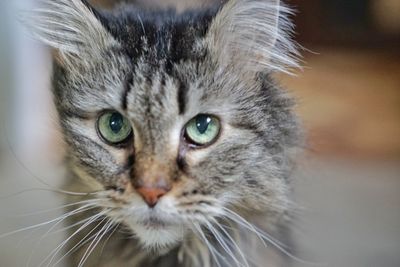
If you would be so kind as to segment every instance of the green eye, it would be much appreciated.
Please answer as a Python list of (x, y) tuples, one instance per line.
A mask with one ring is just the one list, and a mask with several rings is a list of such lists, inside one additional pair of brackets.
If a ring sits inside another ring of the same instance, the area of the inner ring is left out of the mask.
[(185, 130), (185, 137), (192, 143), (196, 145), (202, 146), (207, 145), (211, 143), (216, 140), (219, 134), (220, 130), (220, 121), (215, 117), (210, 115), (200, 114), (187, 123)]
[(114, 145), (122, 143), (128, 139), (131, 136), (132, 130), (130, 123), (124, 116), (117, 112), (106, 112), (99, 117), (97, 125), (98, 131), (102, 138), (106, 141)]

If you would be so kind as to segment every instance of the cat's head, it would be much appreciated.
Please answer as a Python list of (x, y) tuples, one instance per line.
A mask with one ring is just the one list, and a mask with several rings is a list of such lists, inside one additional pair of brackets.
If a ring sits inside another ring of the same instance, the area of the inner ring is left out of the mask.
[(152, 247), (172, 245), (184, 238), (187, 232), (212, 223), (215, 219), (232, 216), (231, 210), (237, 208), (274, 215), (284, 213), (288, 207), (287, 190), (288, 152), (297, 143), (297, 124), (291, 110), (292, 103), (270, 78), (270, 74), (297, 65), (293, 57), (297, 52), (288, 37), (292, 27), (286, 18), (287, 10), (276, 0), (231, 0), (219, 8), (175, 14), (171, 11), (140, 11), (126, 5), (112, 12), (97, 11), (82, 0), (41, 0), (42, 6), (34, 12), (35, 19), (34, 32), (38, 38), (57, 50), (54, 68), (54, 96), (67, 146), (69, 163), (74, 173), (88, 184), (91, 191), (97, 191), (98, 204), (110, 218), (127, 226), (145, 246)]

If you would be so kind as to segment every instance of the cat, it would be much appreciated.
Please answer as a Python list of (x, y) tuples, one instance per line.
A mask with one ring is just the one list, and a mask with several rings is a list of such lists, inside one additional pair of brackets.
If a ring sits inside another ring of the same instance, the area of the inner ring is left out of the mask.
[(131, 4), (122, 5), (112, 10), (99, 10), (83, 0), (39, 0), (39, 7), (31, 12), (31, 31), (36, 38), (54, 49), (53, 94), (67, 150), (66, 164), (68, 171), (66, 190), (72, 195), (67, 201), (78, 205), (68, 211), (72, 231), (64, 242), (54, 250), (48, 265), (54, 265), (68, 257), (68, 266), (172, 266), (211, 267), (220, 266), (289, 266), (292, 258), (281, 241), (290, 246), (290, 231), (288, 225), (293, 205), (290, 199), (290, 173), (293, 166), (293, 158), (301, 142), (301, 128), (293, 111), (294, 102), (273, 78), (273, 74), (298, 67), (298, 50), (291, 38), (293, 27), (289, 19), (291, 11), (278, 0), (231, 0), (214, 7), (185, 11), (140, 9)]

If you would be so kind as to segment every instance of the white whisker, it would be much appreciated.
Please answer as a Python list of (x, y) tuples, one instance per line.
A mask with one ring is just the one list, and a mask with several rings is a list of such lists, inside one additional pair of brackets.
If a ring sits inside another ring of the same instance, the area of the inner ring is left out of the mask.
[(76, 235), (82, 230), (91, 224), (99, 218), (108, 212), (109, 211), (104, 211), (91, 217), (92, 219), (87, 222), (78, 229), (72, 234), (64, 241), (58, 245), (55, 249), (51, 251), (49, 255), (41, 262), (39, 266), (42, 266), (51, 256), (51, 258), (47, 266), (50, 266), (51, 262), (53, 261), (55, 257), (62, 248)]
[(66, 219), (69, 217), (79, 213), (87, 211), (91, 209), (95, 208), (94, 204), (87, 204), (87, 205), (80, 207), (65, 214), (53, 225), (49, 228), (49, 230), (45, 232), (39, 240), (35, 242), (35, 244), (32, 250), (28, 259), (27, 266), (29, 266), (31, 260), (35, 250), (40, 243), (47, 237), (50, 232)]
[[(70, 249), (54, 264), (55, 266), (60, 262), (66, 257), (70, 255), (76, 251), (84, 245), (91, 241), (96, 235), (96, 233), (89, 237), (101, 224), (104, 220), (104, 218), (101, 222), (94, 227), (76, 244)], [(97, 221), (98, 218), (93, 222)]]
[(207, 238), (204, 233), (200, 226), (196, 223), (192, 222), (192, 224), (195, 228), (196, 232), (200, 235), (201, 238), (205, 243), (210, 252), (215, 260), (216, 263), (218, 267), (221, 267), (221, 265), (218, 259), (218, 255), (219, 256), (226, 262), (226, 261), (225, 257), (222, 256), (207, 239)]
[(50, 233), (49, 233), (50, 235), (55, 234), (62, 232), (63, 232), (70, 229), (82, 224), (90, 220), (92, 218), (90, 217), (85, 219), (84, 219), (68, 226), (67, 226), (55, 231), (53, 231)]
[(15, 215), (15, 217), (24, 217), (36, 215), (47, 213), (54, 211), (55, 211), (83, 204), (94, 203), (95, 203), (103, 199), (90, 199), (88, 200), (80, 201), (64, 205), (57, 207), (52, 208), (35, 212), (22, 214), (18, 215)]
[[(254, 227), (254, 226), (242, 217), (228, 208), (223, 207), (221, 208), (228, 213), (224, 215), (229, 219), (230, 219), (240, 225), (256, 234), (265, 247), (268, 247), (264, 240), (260, 234)], [(232, 217), (233, 216), (235, 217)]]
[(266, 241), (272, 245), (287, 256), (300, 263), (307, 264), (307, 265), (320, 266), (321, 264), (322, 263), (317, 263), (304, 260), (296, 256), (291, 253), (286, 249), (285, 249), (284, 245), (281, 245), (279, 241), (276, 240), (266, 233), (260, 229), (256, 228), (253, 224), (250, 223), (241, 216), (231, 210), (227, 208), (222, 208), (229, 213), (226, 214), (226, 218), (230, 219), (240, 225), (249, 230), (258, 236), (258, 237), (263, 244), (267, 247)]
[(110, 233), (110, 234), (105, 241), (100, 251), (100, 256), (102, 255), (105, 248), (107, 244), (110, 239), (114, 234), (119, 227), (121, 223), (117, 223), (113, 228), (114, 228)]
[[(89, 246), (78, 265), (78, 267), (82, 267), (101, 240), (106, 234), (114, 222), (112, 221), (110, 221), (106, 223), (97, 234), (92, 242)], [(96, 240), (97, 238), (97, 242)]]
[(23, 228), (16, 230), (15, 230), (11, 232), (0, 235), (0, 239), (3, 238), (25, 231), (37, 228), (39, 228), (46, 225), (50, 224), (64, 218), (65, 215), (61, 215), (61, 216), (51, 220), (37, 224)]
[(235, 256), (231, 248), (226, 242), (219, 232), (207, 221), (205, 222), (207, 227), (211, 232), (213, 234), (217, 241), (229, 256), (233, 259), (237, 266), (241, 267), (243, 266)]
[(241, 249), (235, 241), (227, 231), (216, 219), (212, 219), (212, 220), (221, 230), (227, 237), (230, 241), (232, 245), (236, 248), (237, 252), (241, 255), (240, 256), (243, 260), (245, 264), (245, 266), (249, 266), (247, 260), (247, 259), (244, 255)]

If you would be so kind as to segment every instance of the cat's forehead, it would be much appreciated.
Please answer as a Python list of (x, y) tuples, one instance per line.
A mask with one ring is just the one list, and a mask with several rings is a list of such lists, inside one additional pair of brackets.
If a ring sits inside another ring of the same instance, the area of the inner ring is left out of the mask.
[[(178, 14), (171, 10), (167, 11), (137, 12), (133, 8), (104, 15), (103, 23), (116, 40), (123, 50), (117, 49), (119, 56), (110, 58), (111, 61), (119, 61), (114, 64), (120, 70), (123, 81), (118, 84), (119, 88), (106, 88), (113, 94), (118, 94), (121, 101), (122, 110), (141, 123), (144, 118), (151, 116), (154, 122), (158, 120), (162, 123), (168, 122), (169, 118), (173, 118), (186, 112), (189, 105), (188, 97), (189, 91), (199, 87), (198, 85), (204, 78), (200, 73), (205, 74), (205, 70), (199, 70), (206, 57), (206, 50), (202, 43), (203, 38), (206, 34), (216, 10), (208, 10)], [(191, 99), (196, 98), (196, 93), (191, 93)], [(107, 76), (107, 70), (105, 66), (103, 76)]]
[(133, 68), (125, 88), (121, 95), (123, 109), (126, 115), (143, 131), (155, 131), (157, 135), (161, 138), (161, 133), (169, 131), (176, 127), (180, 128), (184, 122), (199, 113), (208, 111), (204, 105), (208, 102), (202, 98), (206, 92), (202, 75), (188, 75), (188, 72), (196, 72), (194, 63), (184, 63), (175, 65), (172, 70), (168, 70), (166, 65), (155, 67), (148, 63), (141, 62), (137, 66)]
[(199, 51), (198, 43), (206, 34), (213, 17), (217, 11), (214, 9), (192, 12), (188, 11), (179, 15), (172, 10), (162, 11), (137, 11), (131, 7), (131, 8), (104, 15), (103, 22), (110, 33), (117, 39), (131, 59), (134, 61), (142, 57), (146, 57), (147, 61), (151, 61), (156, 65), (164, 60), (171, 63), (178, 62), (185, 60), (195, 60), (202, 57)]

